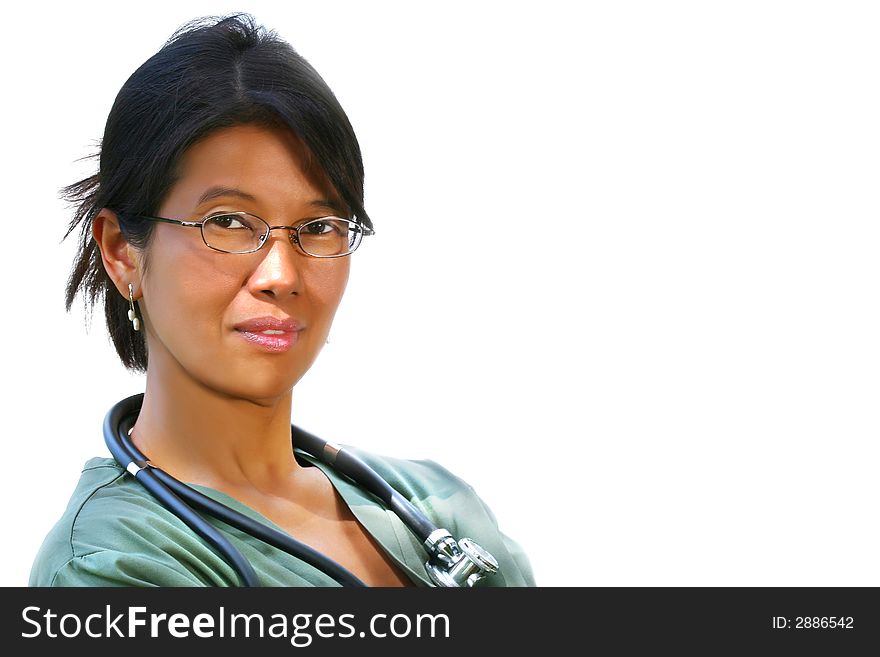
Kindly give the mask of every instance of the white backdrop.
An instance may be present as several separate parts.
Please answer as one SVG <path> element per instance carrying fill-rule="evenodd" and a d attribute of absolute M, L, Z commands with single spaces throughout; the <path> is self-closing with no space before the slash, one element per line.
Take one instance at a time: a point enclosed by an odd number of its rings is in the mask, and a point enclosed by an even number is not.
<path fill-rule="evenodd" d="M 880 377 L 878 220 L 880 17 L 870 2 L 650 2 L 576 3 L 238 2 L 181 0 L 133 10 L 122 4 L 22 5 L 6 12 L 2 56 L 6 244 L 0 259 L 4 465 L 1 480 L 5 538 L 0 544 L 0 585 L 24 585 L 37 548 L 67 502 L 85 459 L 105 454 L 100 422 L 115 400 L 143 390 L 144 378 L 126 373 L 116 358 L 98 310 L 87 333 L 82 302 L 66 314 L 62 298 L 75 240 L 59 243 L 70 215 L 57 190 L 91 173 L 96 163 L 75 161 L 94 151 L 120 85 L 184 22 L 197 16 L 245 10 L 286 39 L 315 66 L 339 98 L 359 136 L 366 168 L 366 203 L 378 233 L 354 257 L 351 280 L 325 350 L 294 392 L 294 422 L 324 437 L 401 457 L 434 459 L 469 481 L 495 512 L 502 529 L 525 547 L 540 585 L 880 585 L 876 513 Z M 347 415 L 333 415 L 329 397 L 342 386 L 354 392 Z M 478 250 L 461 245 L 476 230 L 484 237 Z"/>

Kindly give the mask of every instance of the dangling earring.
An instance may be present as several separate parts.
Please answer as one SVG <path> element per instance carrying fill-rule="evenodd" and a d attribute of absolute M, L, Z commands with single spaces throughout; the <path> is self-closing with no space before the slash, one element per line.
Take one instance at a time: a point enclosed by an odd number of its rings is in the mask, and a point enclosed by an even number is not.
<path fill-rule="evenodd" d="M 130 308 L 128 311 L 128 317 L 133 325 L 134 331 L 139 331 L 140 327 L 140 323 L 139 319 L 136 315 L 134 305 L 132 284 L 129 282 L 129 294 Z"/>

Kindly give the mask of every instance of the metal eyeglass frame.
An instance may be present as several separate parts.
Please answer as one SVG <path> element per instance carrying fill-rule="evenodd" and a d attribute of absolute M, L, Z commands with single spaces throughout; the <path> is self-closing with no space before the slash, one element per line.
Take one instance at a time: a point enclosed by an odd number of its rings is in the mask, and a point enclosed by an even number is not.
<path fill-rule="evenodd" d="M 222 253 L 239 254 L 253 253 L 261 249 L 268 240 L 271 230 L 278 229 L 287 229 L 291 231 L 290 236 L 301 252 L 310 257 L 321 258 L 331 258 L 344 257 L 352 254 L 359 246 L 364 236 L 375 235 L 375 230 L 356 221 L 330 215 L 309 220 L 297 226 L 281 225 L 273 226 L 260 217 L 251 213 L 243 211 L 220 211 L 209 214 L 199 221 L 187 221 L 155 216 L 139 214 L 131 215 L 140 218 L 191 227 L 198 227 L 204 244 L 209 248 Z M 205 222 L 216 216 L 245 215 L 257 219 L 267 226 L 267 229 L 261 238 L 260 244 L 255 248 L 247 251 L 227 251 L 210 245 L 206 240 L 203 227 Z M 310 253 L 305 250 L 300 242 L 299 231 L 305 226 L 329 219 L 336 219 L 355 224 L 361 232 L 361 237 L 352 249 L 346 253 L 334 255 L 319 255 Z"/>

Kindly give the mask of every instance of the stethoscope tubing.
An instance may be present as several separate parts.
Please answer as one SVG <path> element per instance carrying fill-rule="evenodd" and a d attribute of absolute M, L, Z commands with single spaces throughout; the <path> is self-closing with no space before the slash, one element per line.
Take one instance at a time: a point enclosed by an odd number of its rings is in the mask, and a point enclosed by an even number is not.
<path fill-rule="evenodd" d="M 345 450 L 339 450 L 332 465 L 337 470 L 365 488 L 388 506 L 409 528 L 423 542 L 438 528 L 423 513 L 391 486 L 357 455 Z M 300 446 L 311 454 L 324 454 L 326 442 L 298 428 L 294 427 Z M 314 451 L 310 448 L 317 447 L 320 442 L 320 449 Z"/>

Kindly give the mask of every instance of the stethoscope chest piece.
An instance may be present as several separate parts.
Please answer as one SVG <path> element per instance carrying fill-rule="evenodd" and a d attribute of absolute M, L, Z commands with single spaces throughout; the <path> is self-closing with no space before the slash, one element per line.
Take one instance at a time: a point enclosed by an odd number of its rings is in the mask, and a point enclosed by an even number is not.
<path fill-rule="evenodd" d="M 469 538 L 461 538 L 457 543 L 457 548 L 452 548 L 453 555 L 446 554 L 438 555 L 425 565 L 428 575 L 437 586 L 448 587 L 472 587 L 481 579 L 497 571 L 499 564 L 491 554 Z M 456 544 L 451 542 L 450 548 Z"/>

